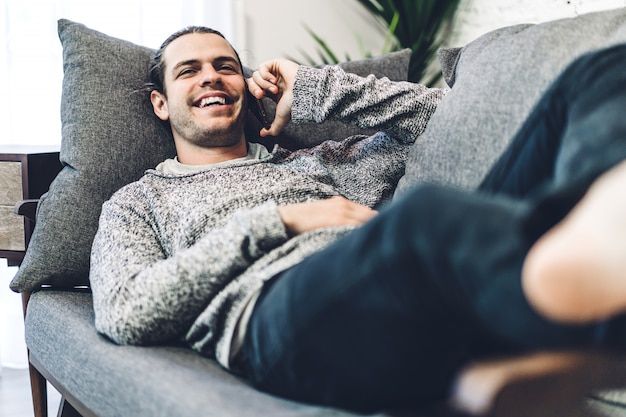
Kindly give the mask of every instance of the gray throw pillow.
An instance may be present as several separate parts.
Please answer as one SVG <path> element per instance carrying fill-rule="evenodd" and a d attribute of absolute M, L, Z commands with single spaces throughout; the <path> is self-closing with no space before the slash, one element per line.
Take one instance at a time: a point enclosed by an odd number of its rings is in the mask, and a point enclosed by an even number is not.
<path fill-rule="evenodd" d="M 405 173 L 396 191 L 396 195 L 402 195 L 415 184 L 427 182 L 451 185 L 465 189 L 475 188 L 505 148 L 548 86 L 572 60 L 586 52 L 626 41 L 626 7 L 533 25 L 517 25 L 495 30 L 470 43 L 460 50 L 449 49 L 440 54 L 444 74 L 452 89 L 437 108 L 423 134 L 411 149 Z"/>
<path fill-rule="evenodd" d="M 127 183 L 140 178 L 146 168 L 155 166 L 160 161 L 175 154 L 172 136 L 163 125 L 155 122 L 148 96 L 142 92 L 145 82 L 152 50 L 113 38 L 68 20 L 59 20 L 58 33 L 63 49 L 63 66 L 64 74 L 61 105 L 62 139 L 60 158 L 64 167 L 40 201 L 37 212 L 37 222 L 23 262 L 11 284 L 14 291 L 29 291 L 44 285 L 63 287 L 88 284 L 89 256 L 91 244 L 96 231 L 102 203 L 116 190 Z"/>
<path fill-rule="evenodd" d="M 152 50 L 104 34 L 72 21 L 61 19 L 58 23 L 59 36 L 63 49 L 64 80 L 61 109 L 62 127 L 61 161 L 64 167 L 39 203 L 36 226 L 23 262 L 10 286 L 15 291 L 32 291 L 44 286 L 59 288 L 89 285 L 89 262 L 91 246 L 97 227 L 102 204 L 119 188 L 141 177 L 146 169 L 152 168 L 165 159 L 176 155 L 170 131 L 154 116 L 148 95 L 142 88 L 148 80 L 147 73 Z M 338 124 L 320 125 L 290 126 L 279 140 L 292 146 L 311 146 L 327 139 L 340 139 L 360 131 Z M 408 50 L 381 57 L 344 64 L 347 70 L 365 75 L 372 73 L 398 80 L 406 80 L 410 55 Z M 267 103 L 272 109 L 274 103 Z"/>

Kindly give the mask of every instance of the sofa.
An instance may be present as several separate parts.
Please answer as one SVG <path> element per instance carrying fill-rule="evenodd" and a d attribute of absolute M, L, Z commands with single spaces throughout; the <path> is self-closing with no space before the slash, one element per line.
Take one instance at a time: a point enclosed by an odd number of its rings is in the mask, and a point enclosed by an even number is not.
<path fill-rule="evenodd" d="M 100 33 L 77 22 L 61 18 L 57 26 L 63 50 L 62 139 L 60 157 L 63 169 L 37 204 L 36 225 L 23 262 L 11 284 L 13 291 L 22 292 L 25 306 L 25 333 L 30 362 L 35 416 L 46 416 L 45 401 L 46 380 L 63 395 L 59 415 L 108 416 L 355 416 L 348 410 L 332 409 L 280 399 L 253 389 L 246 381 L 221 369 L 214 360 L 201 356 L 182 344 L 141 347 L 116 345 L 95 331 L 89 280 L 89 254 L 102 203 L 121 186 L 139 178 L 146 169 L 175 154 L 170 131 L 155 119 L 144 88 L 151 49 Z M 588 51 L 626 41 L 626 7 L 538 24 L 516 25 L 495 30 L 463 46 L 439 50 L 441 69 L 450 91 L 409 153 L 405 174 L 396 188 L 396 198 L 418 183 L 429 182 L 467 189 L 474 188 L 504 148 L 547 86 L 569 62 Z M 414 410 L 380 410 L 379 416 L 412 416 L 463 415 L 468 412 L 498 414 L 494 402 L 512 404 L 505 415 L 546 415 L 593 416 L 626 415 L 626 378 L 621 377 L 626 361 L 618 354 L 603 352 L 542 352 L 525 357 L 494 361 L 460 370 L 458 384 L 450 390 L 455 404 L 466 402 L 465 411 L 446 403 L 425 408 L 417 403 Z M 275 142 L 287 148 L 314 146 L 319 139 L 336 140 L 365 131 L 336 122 L 315 125 L 289 125 Z M 400 81 L 405 80 L 411 51 L 405 50 L 374 58 L 343 63 L 345 70 L 364 75 L 372 73 Z M 260 126 L 249 116 L 248 138 L 255 141 Z M 267 101 L 268 114 L 273 115 L 273 103 Z M 559 408 L 567 403 L 567 414 Z"/>

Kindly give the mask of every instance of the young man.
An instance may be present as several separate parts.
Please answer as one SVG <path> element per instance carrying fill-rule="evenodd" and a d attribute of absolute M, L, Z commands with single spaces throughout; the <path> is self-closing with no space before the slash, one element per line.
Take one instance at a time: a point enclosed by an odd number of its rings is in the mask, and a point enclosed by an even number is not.
<path fill-rule="evenodd" d="M 361 410 L 414 406 L 443 399 L 458 368 L 475 357 L 534 348 L 619 343 L 620 318 L 604 321 L 626 310 L 622 281 L 621 240 L 626 199 L 620 197 L 609 216 L 600 215 L 607 199 L 625 187 L 626 129 L 621 112 L 626 102 L 625 46 L 601 51 L 577 61 L 557 80 L 477 192 L 471 193 L 425 185 L 381 209 L 402 172 L 407 149 L 420 133 L 445 92 L 413 84 L 356 77 L 337 68 L 313 69 L 278 60 L 263 64 L 248 86 L 257 97 L 267 94 L 277 99 L 277 118 L 264 134 L 277 134 L 288 120 L 319 122 L 331 117 L 386 132 L 295 152 L 277 149 L 270 153 L 244 140 L 243 118 L 247 107 L 245 85 L 236 51 L 217 33 L 202 27 L 176 33 L 166 41 L 155 58 L 151 99 L 157 116 L 172 126 L 178 155 L 118 192 L 105 204 L 92 253 L 91 278 L 97 329 L 119 343 L 146 344 L 182 339 L 200 353 L 215 357 L 223 366 L 246 375 L 260 389 L 297 400 Z M 576 238 L 597 241 L 598 251 L 580 251 Z M 580 265 L 573 272 L 564 270 L 573 254 Z M 610 237 L 594 228 L 597 221 L 612 229 Z M 586 303 L 584 314 L 578 313 L 579 302 Z"/>

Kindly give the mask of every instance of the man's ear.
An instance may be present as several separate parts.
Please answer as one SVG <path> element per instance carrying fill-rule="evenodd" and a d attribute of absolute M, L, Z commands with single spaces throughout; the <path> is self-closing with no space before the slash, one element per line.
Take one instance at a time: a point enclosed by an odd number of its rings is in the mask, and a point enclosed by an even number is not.
<path fill-rule="evenodd" d="M 150 95 L 150 99 L 153 106 L 154 113 L 156 114 L 158 118 L 164 121 L 169 120 L 169 113 L 165 96 L 161 93 L 155 90 L 153 90 Z"/>

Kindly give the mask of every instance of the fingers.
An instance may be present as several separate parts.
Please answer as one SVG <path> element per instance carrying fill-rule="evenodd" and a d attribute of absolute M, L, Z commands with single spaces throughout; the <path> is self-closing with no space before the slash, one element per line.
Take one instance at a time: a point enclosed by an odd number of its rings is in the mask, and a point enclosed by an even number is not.
<path fill-rule="evenodd" d="M 278 95 L 280 91 L 278 86 L 280 74 L 280 60 L 276 59 L 262 63 L 257 70 L 253 73 L 252 78 L 254 90 L 249 90 L 258 98 L 260 98 L 268 92 L 270 96 L 274 95 Z"/>
<path fill-rule="evenodd" d="M 288 231 L 291 235 L 296 235 L 301 233 L 326 227 L 345 226 L 360 226 L 375 217 L 377 212 L 369 207 L 350 201 L 343 197 L 338 196 L 325 200 L 289 205 L 279 207 L 279 213 Z"/>
<path fill-rule="evenodd" d="M 272 136 L 277 136 L 288 123 L 291 119 L 291 114 L 292 102 L 293 98 L 291 92 L 282 94 L 280 98 L 276 104 L 276 109 L 274 119 L 271 123 L 270 129 L 262 129 L 260 133 L 261 137 Z"/>
<path fill-rule="evenodd" d="M 259 67 L 253 74 L 248 83 L 248 87 L 250 91 L 256 98 L 260 99 L 266 95 L 276 102 L 276 113 L 269 129 L 263 129 L 259 132 L 261 137 L 272 136 L 277 136 L 288 123 L 291 119 L 291 113 L 293 97 L 293 86 L 298 68 L 300 64 L 284 59 L 275 59 L 262 63 Z"/>
<path fill-rule="evenodd" d="M 335 210 L 339 210 L 340 215 L 347 224 L 356 225 L 358 226 L 363 224 L 372 219 L 377 213 L 376 211 L 366 206 L 353 202 L 342 197 L 333 197 L 327 201 L 333 205 Z"/>
<path fill-rule="evenodd" d="M 269 96 L 275 96 L 279 94 L 279 89 L 276 78 L 266 71 L 262 71 L 259 69 L 253 73 L 251 78 L 249 80 L 249 89 L 252 94 L 259 99 L 266 95 L 267 92 Z"/>
<path fill-rule="evenodd" d="M 266 137 L 271 136 L 275 137 L 279 135 L 280 134 L 287 123 L 282 121 L 279 122 L 276 118 L 271 124 L 269 129 L 265 128 L 261 129 L 259 133 L 260 137 Z"/>
<path fill-rule="evenodd" d="M 275 59 L 262 63 L 259 67 L 253 74 L 252 78 L 254 85 L 254 90 L 250 90 L 257 98 L 261 98 L 258 94 L 267 94 L 271 96 L 276 96 L 292 90 L 299 64 L 285 59 Z"/>

